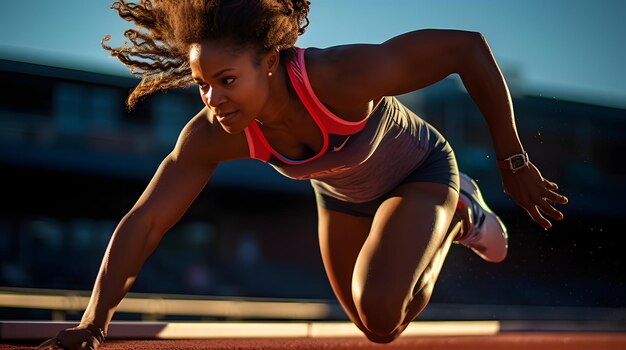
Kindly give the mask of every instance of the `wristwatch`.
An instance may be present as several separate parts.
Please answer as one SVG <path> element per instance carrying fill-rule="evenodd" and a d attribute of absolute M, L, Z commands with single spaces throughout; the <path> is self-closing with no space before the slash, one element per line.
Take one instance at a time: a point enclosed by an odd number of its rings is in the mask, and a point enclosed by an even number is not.
<path fill-rule="evenodd" d="M 497 160 L 498 168 L 511 171 L 514 173 L 519 170 L 529 165 L 529 157 L 526 151 L 525 153 L 517 154 L 513 155 L 505 159 Z"/>

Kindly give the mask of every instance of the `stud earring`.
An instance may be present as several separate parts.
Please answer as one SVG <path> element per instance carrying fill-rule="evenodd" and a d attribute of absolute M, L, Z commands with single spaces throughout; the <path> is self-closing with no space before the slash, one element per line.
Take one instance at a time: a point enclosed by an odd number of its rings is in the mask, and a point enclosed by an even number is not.
<path fill-rule="evenodd" d="M 268 72 L 267 74 L 270 78 L 273 74 L 272 72 Z"/>

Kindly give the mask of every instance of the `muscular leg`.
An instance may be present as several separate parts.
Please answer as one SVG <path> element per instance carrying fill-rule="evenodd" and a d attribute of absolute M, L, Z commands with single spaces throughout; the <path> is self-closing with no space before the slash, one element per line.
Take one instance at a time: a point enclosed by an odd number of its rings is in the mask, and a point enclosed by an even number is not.
<path fill-rule="evenodd" d="M 457 219 L 452 223 L 458 197 L 457 193 L 444 185 L 425 183 L 410 183 L 399 187 L 392 196 L 381 205 L 374 219 L 360 218 L 326 210 L 320 207 L 320 245 L 325 267 L 336 295 L 351 319 L 374 342 L 389 342 L 396 338 L 427 304 L 451 242 L 458 232 L 460 226 Z"/>
<path fill-rule="evenodd" d="M 354 216 L 335 211 L 331 211 L 318 206 L 318 230 L 319 242 L 323 263 L 332 288 L 339 302 L 353 323 L 364 333 L 368 332 L 360 319 L 352 297 L 351 283 L 355 264 L 359 253 L 368 235 L 373 218 Z"/>

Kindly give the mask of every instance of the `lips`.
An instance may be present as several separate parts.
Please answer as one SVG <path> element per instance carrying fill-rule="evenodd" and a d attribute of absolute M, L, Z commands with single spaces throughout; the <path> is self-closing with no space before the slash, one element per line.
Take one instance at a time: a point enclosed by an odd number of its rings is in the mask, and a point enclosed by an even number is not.
<path fill-rule="evenodd" d="M 220 123 L 227 123 L 237 116 L 238 112 L 237 110 L 229 112 L 225 113 L 218 113 L 216 117 Z"/>

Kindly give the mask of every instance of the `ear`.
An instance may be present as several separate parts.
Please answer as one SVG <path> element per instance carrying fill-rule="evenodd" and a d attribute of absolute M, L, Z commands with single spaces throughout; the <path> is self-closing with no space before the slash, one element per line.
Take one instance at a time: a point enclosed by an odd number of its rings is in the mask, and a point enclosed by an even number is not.
<path fill-rule="evenodd" d="M 266 54 L 263 60 L 263 66 L 266 70 L 266 72 L 270 72 L 274 73 L 277 71 L 279 63 L 280 63 L 280 56 L 278 50 L 272 50 Z"/>

